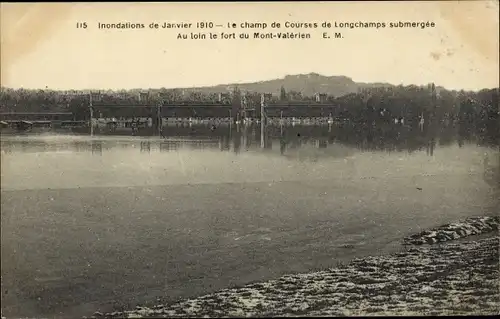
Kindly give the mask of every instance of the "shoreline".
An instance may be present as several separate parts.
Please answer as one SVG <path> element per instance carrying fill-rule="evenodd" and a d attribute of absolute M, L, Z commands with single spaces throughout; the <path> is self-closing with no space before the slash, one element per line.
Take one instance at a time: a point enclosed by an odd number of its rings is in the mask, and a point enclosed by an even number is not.
<path fill-rule="evenodd" d="M 480 217 L 470 217 L 462 221 L 443 225 L 426 230 L 414 235 L 408 236 L 403 239 L 403 245 L 419 245 L 440 243 L 455 240 L 466 238 L 472 236 L 479 235 L 499 230 L 500 222 L 500 216 L 484 216 Z"/>
<path fill-rule="evenodd" d="M 164 317 L 258 317 L 281 316 L 347 316 L 370 315 L 434 315 L 499 314 L 499 258 L 500 236 L 498 230 L 499 216 L 470 217 L 462 221 L 441 226 L 404 238 L 400 252 L 387 255 L 357 258 L 347 264 L 325 270 L 306 273 L 286 275 L 274 280 L 248 284 L 241 287 L 224 289 L 214 293 L 149 308 L 137 306 L 135 310 L 105 313 L 96 312 L 91 318 L 141 318 Z"/>

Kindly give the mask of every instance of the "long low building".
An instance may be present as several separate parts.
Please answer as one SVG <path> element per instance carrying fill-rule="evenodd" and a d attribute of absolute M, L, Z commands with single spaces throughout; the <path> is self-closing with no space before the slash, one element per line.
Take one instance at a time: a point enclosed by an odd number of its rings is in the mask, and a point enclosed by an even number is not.
<path fill-rule="evenodd" d="M 35 121 L 54 121 L 73 120 L 73 113 L 69 112 L 2 112 L 0 115 L 0 121 L 18 121 L 22 120 Z"/>

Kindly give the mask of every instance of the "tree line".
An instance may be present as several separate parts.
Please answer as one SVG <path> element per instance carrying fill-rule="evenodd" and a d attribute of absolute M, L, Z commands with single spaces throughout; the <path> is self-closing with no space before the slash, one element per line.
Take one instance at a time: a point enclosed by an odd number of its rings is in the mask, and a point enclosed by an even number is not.
<path fill-rule="evenodd" d="M 284 87 L 277 94 L 269 95 L 267 103 L 328 103 L 338 105 L 337 114 L 356 122 L 389 122 L 396 118 L 403 118 L 407 123 L 418 121 L 423 118 L 427 121 L 458 121 L 482 127 L 498 126 L 499 112 L 498 99 L 499 89 L 485 89 L 473 92 L 467 91 L 455 91 L 410 85 L 364 89 L 356 93 L 340 96 L 323 95 L 321 101 L 315 96 L 303 96 L 298 92 L 291 91 L 287 92 Z M 256 92 L 240 92 L 237 88 L 230 92 L 208 93 L 194 90 L 186 91 L 178 89 L 163 89 L 145 91 L 139 90 L 103 91 L 98 94 L 94 94 L 94 103 L 100 103 L 113 105 L 135 105 L 145 104 L 156 105 L 160 103 L 204 103 L 231 104 L 234 96 L 241 97 L 241 102 L 249 107 L 259 107 L 261 102 L 261 94 Z M 90 94 L 82 91 L 67 91 L 12 89 L 2 87 L 0 91 L 0 112 L 72 112 L 76 118 L 83 119 L 88 118 L 88 108 L 90 101 Z"/>

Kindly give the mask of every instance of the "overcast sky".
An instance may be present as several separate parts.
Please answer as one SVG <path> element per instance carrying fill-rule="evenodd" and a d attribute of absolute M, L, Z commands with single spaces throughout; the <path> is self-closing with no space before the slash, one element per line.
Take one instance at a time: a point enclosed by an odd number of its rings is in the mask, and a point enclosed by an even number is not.
<path fill-rule="evenodd" d="M 208 86 L 217 84 L 250 82 L 277 78 L 292 74 L 316 72 L 325 75 L 345 75 L 359 82 L 388 82 L 394 84 L 425 84 L 433 81 L 449 89 L 478 89 L 499 86 L 498 1 L 438 1 L 432 2 L 397 2 L 259 3 L 74 3 L 1 4 L 1 85 L 11 87 L 65 89 L 113 89 Z M 436 28 L 418 29 L 318 29 L 311 31 L 312 39 L 302 40 L 176 40 L 179 30 L 149 29 L 151 23 L 211 21 L 225 26 L 229 22 L 319 22 L 369 22 L 430 21 L 436 23 Z M 106 23 L 132 22 L 146 24 L 146 30 L 98 30 L 97 22 Z M 324 31 L 342 31 L 344 39 L 321 39 Z M 88 22 L 88 29 L 76 29 L 76 22 Z M 234 32 L 223 28 L 216 28 L 213 32 Z M 282 29 L 273 32 L 303 31 Z M 184 33 L 197 32 L 196 30 L 179 31 Z M 253 31 L 238 29 L 235 32 Z"/>

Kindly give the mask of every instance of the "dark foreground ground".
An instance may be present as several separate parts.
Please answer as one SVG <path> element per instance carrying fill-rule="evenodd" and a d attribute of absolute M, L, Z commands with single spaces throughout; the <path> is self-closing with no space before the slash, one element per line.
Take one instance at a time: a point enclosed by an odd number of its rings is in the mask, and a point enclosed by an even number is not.
<path fill-rule="evenodd" d="M 434 231 L 434 236 L 439 237 L 451 227 L 455 227 L 463 236 L 451 244 L 448 240 L 443 244 L 410 246 L 398 253 L 382 256 L 358 258 L 348 264 L 322 271 L 282 276 L 278 279 L 252 284 L 237 288 L 225 289 L 215 293 L 166 305 L 158 305 L 151 307 L 139 307 L 131 311 L 107 313 L 107 314 L 95 313 L 93 317 L 103 318 L 204 317 L 258 317 L 281 316 L 348 316 L 371 315 L 487 315 L 500 314 L 499 273 L 499 247 L 498 217 L 469 219 L 461 222 L 440 227 L 441 231 Z M 479 228 L 480 223 L 491 226 L 487 233 L 464 240 L 469 235 L 459 229 L 469 229 L 473 223 Z M 419 235 L 429 238 L 428 232 Z"/>

